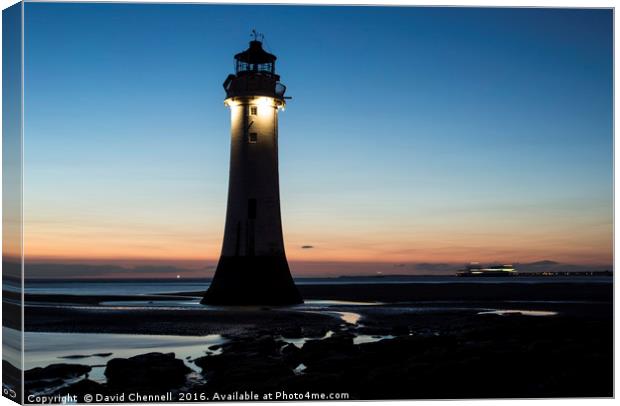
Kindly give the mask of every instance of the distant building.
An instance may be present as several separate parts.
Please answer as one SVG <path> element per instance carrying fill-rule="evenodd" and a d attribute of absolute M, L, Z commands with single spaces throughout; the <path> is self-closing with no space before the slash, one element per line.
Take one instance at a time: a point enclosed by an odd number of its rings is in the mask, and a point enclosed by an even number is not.
<path fill-rule="evenodd" d="M 493 265 L 486 268 L 482 267 L 481 263 L 476 262 L 472 262 L 464 269 L 456 272 L 457 276 L 470 277 L 486 277 L 491 276 L 495 277 L 508 276 L 514 276 L 519 275 L 517 271 L 513 266 L 509 264 L 503 265 Z"/>

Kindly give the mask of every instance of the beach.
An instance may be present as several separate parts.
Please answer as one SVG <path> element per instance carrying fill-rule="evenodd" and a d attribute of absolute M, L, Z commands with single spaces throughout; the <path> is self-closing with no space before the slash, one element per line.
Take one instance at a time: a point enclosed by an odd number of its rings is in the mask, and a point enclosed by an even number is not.
<path fill-rule="evenodd" d="M 613 285 L 610 278 L 580 284 L 564 280 L 544 284 L 516 278 L 509 281 L 471 281 L 467 283 L 327 283 L 298 285 L 305 300 L 304 305 L 280 307 L 227 307 L 199 305 L 202 291 L 170 291 L 160 294 L 81 295 L 26 293 L 26 392 L 38 396 L 71 394 L 82 397 L 90 393 L 113 394 L 134 392 L 170 395 L 172 401 L 181 401 L 182 393 L 200 394 L 204 397 L 250 391 L 261 397 L 271 393 L 338 394 L 349 399 L 447 399 L 505 397 L 530 398 L 575 396 L 612 397 L 613 346 L 612 321 Z M 11 306 L 11 292 L 5 292 L 5 308 Z"/>

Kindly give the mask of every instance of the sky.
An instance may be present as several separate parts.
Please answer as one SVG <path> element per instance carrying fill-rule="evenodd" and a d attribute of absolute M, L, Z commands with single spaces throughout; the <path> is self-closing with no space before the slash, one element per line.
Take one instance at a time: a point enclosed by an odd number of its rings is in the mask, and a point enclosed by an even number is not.
<path fill-rule="evenodd" d="M 11 266 L 11 263 L 20 262 L 21 254 L 22 229 L 21 172 L 21 142 L 22 138 L 21 127 L 22 120 L 21 113 L 21 102 L 22 98 L 21 75 L 22 70 L 21 55 L 22 46 L 21 41 L 22 23 L 21 8 L 18 4 L 3 10 L 2 17 L 2 133 L 2 245 L 3 261 L 2 272 L 4 277 L 20 278 L 21 274 L 21 266 Z"/>
<path fill-rule="evenodd" d="M 471 261 L 525 263 L 547 260 L 588 267 L 612 265 L 612 10 L 572 9 L 424 8 L 27 3 L 25 8 L 24 251 L 30 262 L 112 264 L 128 266 L 161 265 L 198 270 L 211 269 L 219 257 L 224 227 L 230 144 L 230 116 L 224 104 L 223 80 L 233 71 L 233 56 L 247 47 L 253 27 L 265 35 L 264 48 L 278 56 L 277 69 L 291 99 L 279 122 L 280 186 L 285 246 L 294 276 L 419 272 L 432 271 L 437 264 L 463 264 Z"/>

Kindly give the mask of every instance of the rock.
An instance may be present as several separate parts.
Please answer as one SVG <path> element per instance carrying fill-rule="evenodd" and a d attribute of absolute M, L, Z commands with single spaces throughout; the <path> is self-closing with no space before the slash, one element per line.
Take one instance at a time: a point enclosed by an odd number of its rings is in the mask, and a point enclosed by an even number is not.
<path fill-rule="evenodd" d="M 51 388 L 60 387 L 66 383 L 66 380 L 58 378 L 56 379 L 48 379 L 31 381 L 25 380 L 25 389 L 29 392 L 44 390 Z"/>
<path fill-rule="evenodd" d="M 105 373 L 110 387 L 130 388 L 139 387 L 150 389 L 172 388 L 184 383 L 186 379 L 186 375 L 191 371 L 184 363 L 181 359 L 176 359 L 174 353 L 147 353 L 126 359 L 116 358 L 109 361 L 106 366 Z"/>
<path fill-rule="evenodd" d="M 77 395 L 81 403 L 84 403 L 83 399 L 83 395 L 88 394 L 105 393 L 106 389 L 105 386 L 91 380 L 87 379 L 83 379 L 59 390 L 54 393 L 56 395 L 61 395 L 61 396 L 69 394 L 72 395 Z"/>
<path fill-rule="evenodd" d="M 409 327 L 405 325 L 395 325 L 397 326 L 393 326 L 391 334 L 395 336 L 408 335 L 409 333 Z"/>
<path fill-rule="evenodd" d="M 339 369 L 340 371 L 345 364 L 355 363 L 356 356 L 359 352 L 357 348 L 353 343 L 353 335 L 347 333 L 343 334 L 341 333 L 325 339 L 319 340 L 311 340 L 306 342 L 295 360 L 302 363 L 308 367 L 308 373 L 323 373 L 328 374 Z"/>
<path fill-rule="evenodd" d="M 304 336 L 303 330 L 300 326 L 296 326 L 294 327 L 288 328 L 284 330 L 281 332 L 281 336 L 285 338 L 303 338 Z"/>
<path fill-rule="evenodd" d="M 283 360 L 287 365 L 291 366 L 295 366 L 300 363 L 300 359 L 301 349 L 294 345 L 289 343 L 282 348 L 281 352 Z"/>
<path fill-rule="evenodd" d="M 274 391 L 286 387 L 286 382 L 295 376 L 291 366 L 287 365 L 281 360 L 270 357 L 266 357 L 258 355 L 251 357 L 241 357 L 233 359 L 219 355 L 221 356 L 205 357 L 212 359 L 209 361 L 216 361 L 215 358 L 223 357 L 224 359 L 214 362 L 207 362 L 202 364 L 203 372 L 207 377 L 207 386 L 209 390 L 226 391 L 248 390 L 267 391 Z"/>
<path fill-rule="evenodd" d="M 329 338 L 317 340 L 310 340 L 305 343 L 302 349 L 304 359 L 307 358 L 319 358 L 328 353 L 334 352 L 335 353 L 349 353 L 355 350 L 353 342 L 354 335 L 346 333 L 344 334 L 337 334 Z"/>
<path fill-rule="evenodd" d="M 272 356 L 278 354 L 282 343 L 277 342 L 271 335 L 263 335 L 256 338 L 246 338 L 232 341 L 223 345 L 223 352 L 226 353 L 243 354 L 250 356 L 254 354 L 267 355 Z"/>
<path fill-rule="evenodd" d="M 282 347 L 281 352 L 283 356 L 298 355 L 301 351 L 301 349 L 296 346 L 296 345 L 289 343 Z"/>
<path fill-rule="evenodd" d="M 24 378 L 27 381 L 34 381 L 52 379 L 68 379 L 78 377 L 92 371 L 90 366 L 75 364 L 52 364 L 44 368 L 38 367 L 25 371 Z"/>
<path fill-rule="evenodd" d="M 103 358 L 111 356 L 114 353 L 109 352 L 107 353 L 96 353 L 91 355 L 94 357 L 101 357 Z"/>
<path fill-rule="evenodd" d="M 274 391 L 285 387 L 286 382 L 294 377 L 291 364 L 287 362 L 280 350 L 283 346 L 281 341 L 276 341 L 272 336 L 260 336 L 256 339 L 248 338 L 238 339 L 224 344 L 222 354 L 216 355 L 208 355 L 197 359 L 193 362 L 202 369 L 202 373 L 207 379 L 206 390 L 229 391 L 248 390 Z"/>
<path fill-rule="evenodd" d="M 281 346 L 276 342 L 273 337 L 269 336 L 264 336 L 258 338 L 252 345 L 256 350 L 259 354 L 268 355 L 276 354 Z"/>

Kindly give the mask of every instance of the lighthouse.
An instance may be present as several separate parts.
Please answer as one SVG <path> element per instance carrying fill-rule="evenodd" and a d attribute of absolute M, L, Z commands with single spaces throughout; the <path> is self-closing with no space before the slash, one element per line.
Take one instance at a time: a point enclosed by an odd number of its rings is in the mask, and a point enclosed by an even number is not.
<path fill-rule="evenodd" d="M 285 105 L 285 87 L 275 69 L 276 57 L 263 49 L 261 36 L 254 32 L 248 49 L 235 55 L 235 73 L 228 76 L 223 85 L 226 92 L 225 105 L 230 109 L 231 121 L 231 147 L 228 197 L 223 244 L 220 257 L 213 280 L 202 301 L 203 304 L 240 305 L 281 305 L 303 303 L 302 299 L 292 279 L 285 254 L 280 207 L 278 157 L 278 115 Z"/>

